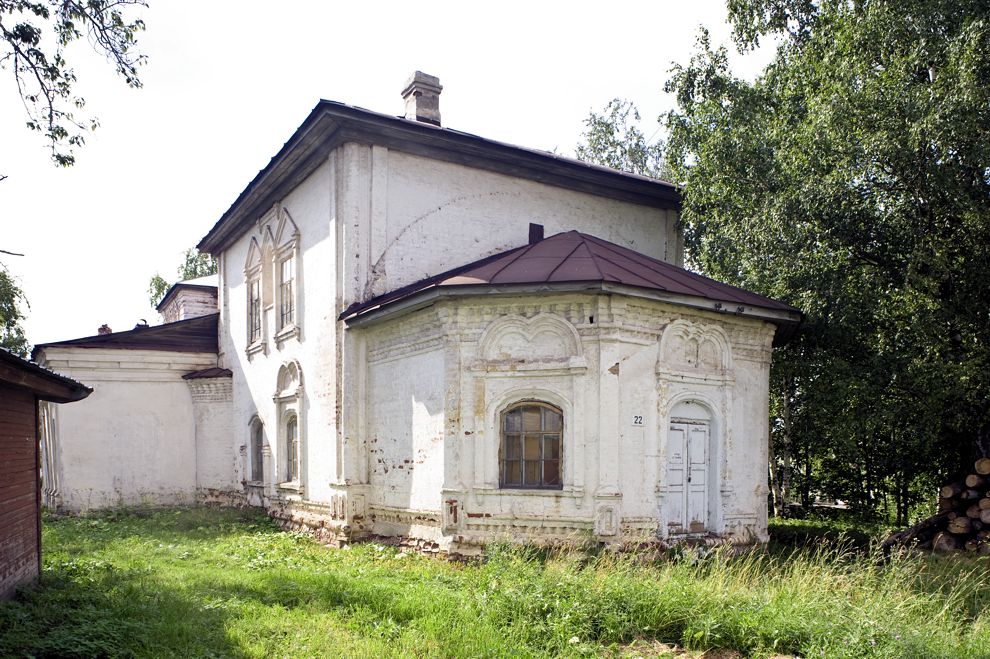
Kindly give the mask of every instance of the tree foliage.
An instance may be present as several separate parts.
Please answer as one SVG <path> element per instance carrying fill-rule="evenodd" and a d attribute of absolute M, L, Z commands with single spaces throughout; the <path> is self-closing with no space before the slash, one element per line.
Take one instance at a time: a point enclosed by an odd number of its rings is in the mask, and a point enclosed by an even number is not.
<path fill-rule="evenodd" d="M 665 165 L 662 141 L 651 142 L 637 126 L 641 116 L 632 102 L 616 98 L 608 103 L 601 114 L 592 112 L 585 121 L 586 128 L 576 149 L 576 155 L 578 159 L 624 171 L 659 178 L 666 178 L 668 173 Z"/>
<path fill-rule="evenodd" d="M 218 263 L 210 254 L 200 252 L 195 248 L 188 248 L 183 254 L 183 261 L 177 268 L 178 281 L 190 280 L 215 274 L 218 272 Z M 157 307 L 172 284 L 156 273 L 150 280 L 148 290 L 149 300 L 153 308 Z"/>
<path fill-rule="evenodd" d="M 26 357 L 29 345 L 21 324 L 24 318 L 20 304 L 27 305 L 27 301 L 22 291 L 5 267 L 0 264 L 0 346 L 9 350 L 18 356 Z"/>
<path fill-rule="evenodd" d="M 134 5 L 146 6 L 142 0 L 0 0 L 0 66 L 11 70 L 28 118 L 27 127 L 42 134 L 48 143 L 53 162 L 65 167 L 74 163 L 73 147 L 84 144 L 84 133 L 99 125 L 95 118 L 81 119 L 75 114 L 86 106 L 84 99 L 75 93 L 76 75 L 66 59 L 67 47 L 84 37 L 97 52 L 105 56 L 128 85 L 134 87 L 142 86 L 137 70 L 144 58 L 135 51 L 136 35 L 145 28 L 143 21 L 126 16 Z"/>
<path fill-rule="evenodd" d="M 990 289 L 985 280 L 990 264 L 990 63 L 990 4 L 979 0 L 825 0 L 729 0 L 736 45 L 745 50 L 771 34 L 781 40 L 775 59 L 754 83 L 741 80 L 730 72 L 725 50 L 713 48 L 704 32 L 689 63 L 676 67 L 666 89 L 676 95 L 677 109 L 668 114 L 668 155 L 676 180 L 684 183 L 683 225 L 691 258 L 710 275 L 787 301 L 803 310 L 807 318 L 796 339 L 776 354 L 772 377 L 772 476 L 778 503 L 799 494 L 806 503 L 817 495 L 838 497 L 870 510 L 892 502 L 899 522 L 907 521 L 909 507 L 932 495 L 930 487 L 990 448 Z"/>

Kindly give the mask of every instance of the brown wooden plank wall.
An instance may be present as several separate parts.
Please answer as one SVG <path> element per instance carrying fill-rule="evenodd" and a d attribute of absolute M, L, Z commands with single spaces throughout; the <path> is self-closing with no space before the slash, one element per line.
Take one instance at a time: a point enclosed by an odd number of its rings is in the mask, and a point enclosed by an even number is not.
<path fill-rule="evenodd" d="M 38 481 L 39 475 L 37 429 L 37 404 L 34 394 L 23 389 L 10 387 L 0 384 L 0 600 L 11 596 L 18 585 L 34 581 L 40 574 L 39 498 Z"/>

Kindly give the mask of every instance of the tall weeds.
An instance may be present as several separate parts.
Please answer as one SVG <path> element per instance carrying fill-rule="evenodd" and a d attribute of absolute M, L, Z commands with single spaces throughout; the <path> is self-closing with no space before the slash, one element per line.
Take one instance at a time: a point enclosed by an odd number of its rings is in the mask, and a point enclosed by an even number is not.
<path fill-rule="evenodd" d="M 641 638 L 698 651 L 711 648 L 735 649 L 747 656 L 856 657 L 990 657 L 990 628 L 987 623 L 988 560 L 953 561 L 904 553 L 888 557 L 857 552 L 842 544 L 785 553 L 681 550 L 647 565 L 634 556 L 545 552 L 502 545 L 490 547 L 483 562 L 462 566 L 366 543 L 344 551 L 323 548 L 305 537 L 277 531 L 265 519 L 229 512 L 197 509 L 91 519 L 65 519 L 46 522 L 43 587 L 23 592 L 15 602 L 0 605 L 0 656 L 418 656 L 461 657 L 623 655 Z"/>

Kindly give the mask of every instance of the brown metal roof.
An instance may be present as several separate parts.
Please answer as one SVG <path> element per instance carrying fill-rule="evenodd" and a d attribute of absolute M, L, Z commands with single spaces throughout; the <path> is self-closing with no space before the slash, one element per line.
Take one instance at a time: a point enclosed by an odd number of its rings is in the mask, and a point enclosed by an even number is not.
<path fill-rule="evenodd" d="M 77 381 L 45 368 L 37 364 L 19 357 L 4 348 L 0 347 L 0 383 L 29 390 L 40 399 L 60 403 L 77 401 L 86 398 L 93 390 Z"/>
<path fill-rule="evenodd" d="M 380 144 L 399 151 L 528 179 L 551 185 L 658 208 L 679 209 L 681 204 L 680 190 L 672 183 L 568 158 L 549 152 L 525 148 L 422 122 L 384 114 L 329 100 L 321 100 L 268 164 L 254 178 L 197 246 L 201 251 L 217 254 L 239 237 L 267 210 L 325 162 L 329 152 L 343 143 Z"/>
<path fill-rule="evenodd" d="M 139 327 L 132 330 L 36 345 L 32 354 L 36 355 L 39 350 L 50 347 L 69 347 L 144 350 L 156 350 L 182 352 L 218 352 L 218 323 L 219 313 L 155 326 Z"/>
<path fill-rule="evenodd" d="M 230 369 L 215 367 L 213 367 L 184 374 L 181 378 L 189 380 L 196 379 L 225 378 L 232 377 L 232 372 Z"/>
<path fill-rule="evenodd" d="M 347 320 L 429 291 L 449 288 L 486 289 L 497 286 L 500 293 L 515 286 L 574 284 L 616 285 L 661 292 L 667 295 L 711 301 L 713 310 L 739 312 L 748 307 L 776 312 L 782 319 L 779 324 L 795 325 L 800 319 L 800 312 L 789 305 L 743 289 L 725 284 L 590 235 L 573 230 L 479 260 L 351 306 L 340 314 L 339 319 Z"/>

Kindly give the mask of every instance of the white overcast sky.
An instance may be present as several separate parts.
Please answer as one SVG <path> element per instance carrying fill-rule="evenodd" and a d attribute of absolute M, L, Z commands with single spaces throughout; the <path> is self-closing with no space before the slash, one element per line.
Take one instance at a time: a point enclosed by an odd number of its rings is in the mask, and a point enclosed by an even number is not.
<path fill-rule="evenodd" d="M 417 68 L 442 79 L 441 114 L 445 126 L 506 142 L 572 155 L 590 110 L 600 110 L 614 96 L 634 101 L 642 112 L 644 133 L 651 135 L 671 100 L 661 92 L 672 62 L 686 63 L 701 25 L 708 27 L 716 44 L 729 42 L 722 0 L 630 2 L 403 2 L 282 2 L 166 0 L 140 11 L 148 26 L 138 42 L 149 61 L 141 70 L 144 89 L 132 90 L 114 76 L 110 67 L 81 44 L 68 53 L 87 106 L 81 116 L 97 115 L 102 125 L 77 152 L 77 165 L 63 170 L 53 166 L 41 138 L 23 127 L 25 118 L 9 71 L 0 71 L 0 173 L 9 177 L 0 183 L 0 248 L 26 254 L 1 259 L 18 279 L 30 302 L 25 329 L 32 344 L 91 335 L 105 322 L 117 331 L 131 329 L 139 319 L 161 322 L 147 301 L 147 281 L 156 271 L 171 280 L 184 249 L 196 244 L 323 97 L 394 115 L 403 111 L 399 90 Z M 733 59 L 736 72 L 751 78 L 768 59 L 768 52 Z"/>

